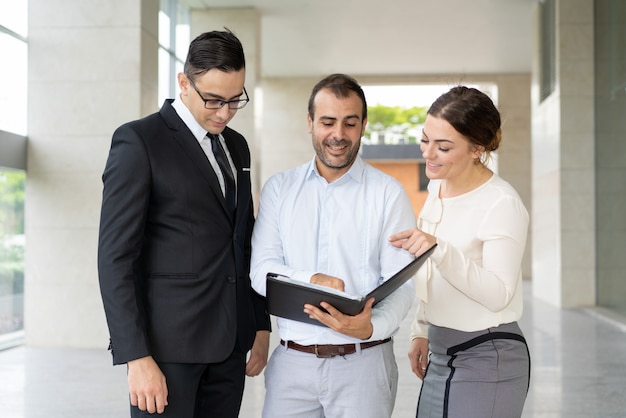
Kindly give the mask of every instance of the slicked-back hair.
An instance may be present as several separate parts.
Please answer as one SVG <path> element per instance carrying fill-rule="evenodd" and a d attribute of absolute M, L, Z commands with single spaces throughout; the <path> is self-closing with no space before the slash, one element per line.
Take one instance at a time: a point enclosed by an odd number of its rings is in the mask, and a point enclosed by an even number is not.
<path fill-rule="evenodd" d="M 236 72 L 245 68 L 245 59 L 242 45 L 238 38 L 229 30 L 225 28 L 225 31 L 214 31 L 206 32 L 196 37 L 190 44 L 186 60 L 184 66 L 184 73 L 192 80 L 198 76 L 203 74 L 212 69 L 217 69 L 224 72 Z"/>
<path fill-rule="evenodd" d="M 314 101 L 316 96 L 322 89 L 326 89 L 332 92 L 337 98 L 347 98 L 352 91 L 362 100 L 363 105 L 362 112 L 362 120 L 367 119 L 367 105 L 365 95 L 359 83 L 353 78 L 344 74 L 332 74 L 319 81 L 314 87 L 311 93 L 308 103 L 308 112 L 312 120 L 314 120 Z"/>
<path fill-rule="evenodd" d="M 490 98 L 484 93 L 477 89 L 464 86 L 456 86 L 436 99 L 430 107 L 427 113 L 435 117 L 445 120 L 458 132 L 475 145 L 482 146 L 487 153 L 497 150 L 501 140 L 501 118 L 499 112 Z"/>

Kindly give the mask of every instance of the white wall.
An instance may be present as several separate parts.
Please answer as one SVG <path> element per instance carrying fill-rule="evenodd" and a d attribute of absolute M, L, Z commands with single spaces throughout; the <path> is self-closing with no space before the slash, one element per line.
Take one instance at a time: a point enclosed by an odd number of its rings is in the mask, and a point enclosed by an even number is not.
<path fill-rule="evenodd" d="M 595 304 L 595 248 L 594 123 L 593 2 L 578 0 L 574 1 L 557 1 L 556 13 L 557 83 L 556 90 L 540 104 L 538 81 L 539 67 L 538 44 L 535 49 L 532 89 L 532 195 L 533 203 L 532 220 L 533 295 L 556 306 L 575 307 Z"/>
<path fill-rule="evenodd" d="M 113 130 L 122 123 L 155 111 L 157 78 L 157 24 L 158 2 L 147 0 L 122 0 L 106 1 L 65 0 L 60 8 L 59 3 L 45 0 L 29 0 L 29 19 L 28 130 L 29 134 L 26 203 L 25 325 L 27 344 L 35 346 L 107 347 L 108 337 L 98 286 L 96 261 L 98 228 L 102 187 L 101 178 Z"/>

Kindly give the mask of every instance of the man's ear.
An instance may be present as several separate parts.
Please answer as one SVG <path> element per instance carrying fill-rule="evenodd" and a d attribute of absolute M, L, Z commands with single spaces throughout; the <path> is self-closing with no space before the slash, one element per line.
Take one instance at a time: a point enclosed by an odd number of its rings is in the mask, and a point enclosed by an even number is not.
<path fill-rule="evenodd" d="M 187 95 L 189 90 L 190 84 L 188 77 L 182 72 L 181 72 L 177 74 L 177 79 L 180 90 L 182 95 Z"/>

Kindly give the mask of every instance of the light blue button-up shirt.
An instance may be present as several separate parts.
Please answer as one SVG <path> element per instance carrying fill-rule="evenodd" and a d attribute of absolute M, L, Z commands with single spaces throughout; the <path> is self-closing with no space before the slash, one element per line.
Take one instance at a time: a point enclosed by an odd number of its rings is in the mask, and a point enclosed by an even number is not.
<path fill-rule="evenodd" d="M 305 165 L 272 176 L 263 187 L 259 208 L 252 239 L 251 277 L 253 286 L 258 293 L 266 295 L 266 273 L 271 272 L 285 275 L 297 280 L 308 282 L 313 274 L 322 273 L 340 278 L 345 281 L 345 291 L 352 295 L 364 295 L 412 261 L 413 255 L 388 243 L 388 236 L 416 226 L 416 219 L 408 197 L 401 184 L 394 179 L 369 165 L 358 156 L 348 172 L 336 181 L 329 183 L 317 172 L 314 159 Z M 373 308 L 372 321 L 374 330 L 370 340 L 384 339 L 396 333 L 400 323 L 410 309 L 414 299 L 414 288 L 411 280 Z M 362 341 L 333 331 L 323 326 L 316 326 L 277 317 L 280 338 L 304 345 L 317 344 L 342 344 Z"/>

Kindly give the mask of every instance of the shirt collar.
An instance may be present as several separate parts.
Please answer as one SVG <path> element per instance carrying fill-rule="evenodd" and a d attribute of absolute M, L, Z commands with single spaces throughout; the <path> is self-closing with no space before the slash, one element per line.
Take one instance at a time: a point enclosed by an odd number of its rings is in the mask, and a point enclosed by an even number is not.
<path fill-rule="evenodd" d="M 206 136 L 207 132 L 197 121 L 192 114 L 183 101 L 178 98 L 172 102 L 172 106 L 188 128 L 194 136 L 199 142 Z"/>
<path fill-rule="evenodd" d="M 345 174 L 333 183 L 338 182 L 342 182 L 349 178 L 355 181 L 360 183 L 362 181 L 363 175 L 365 168 L 365 163 L 359 154 L 357 156 L 351 167 L 349 169 Z M 315 156 L 309 164 L 308 175 L 309 179 L 313 176 L 321 177 L 315 163 Z"/>

